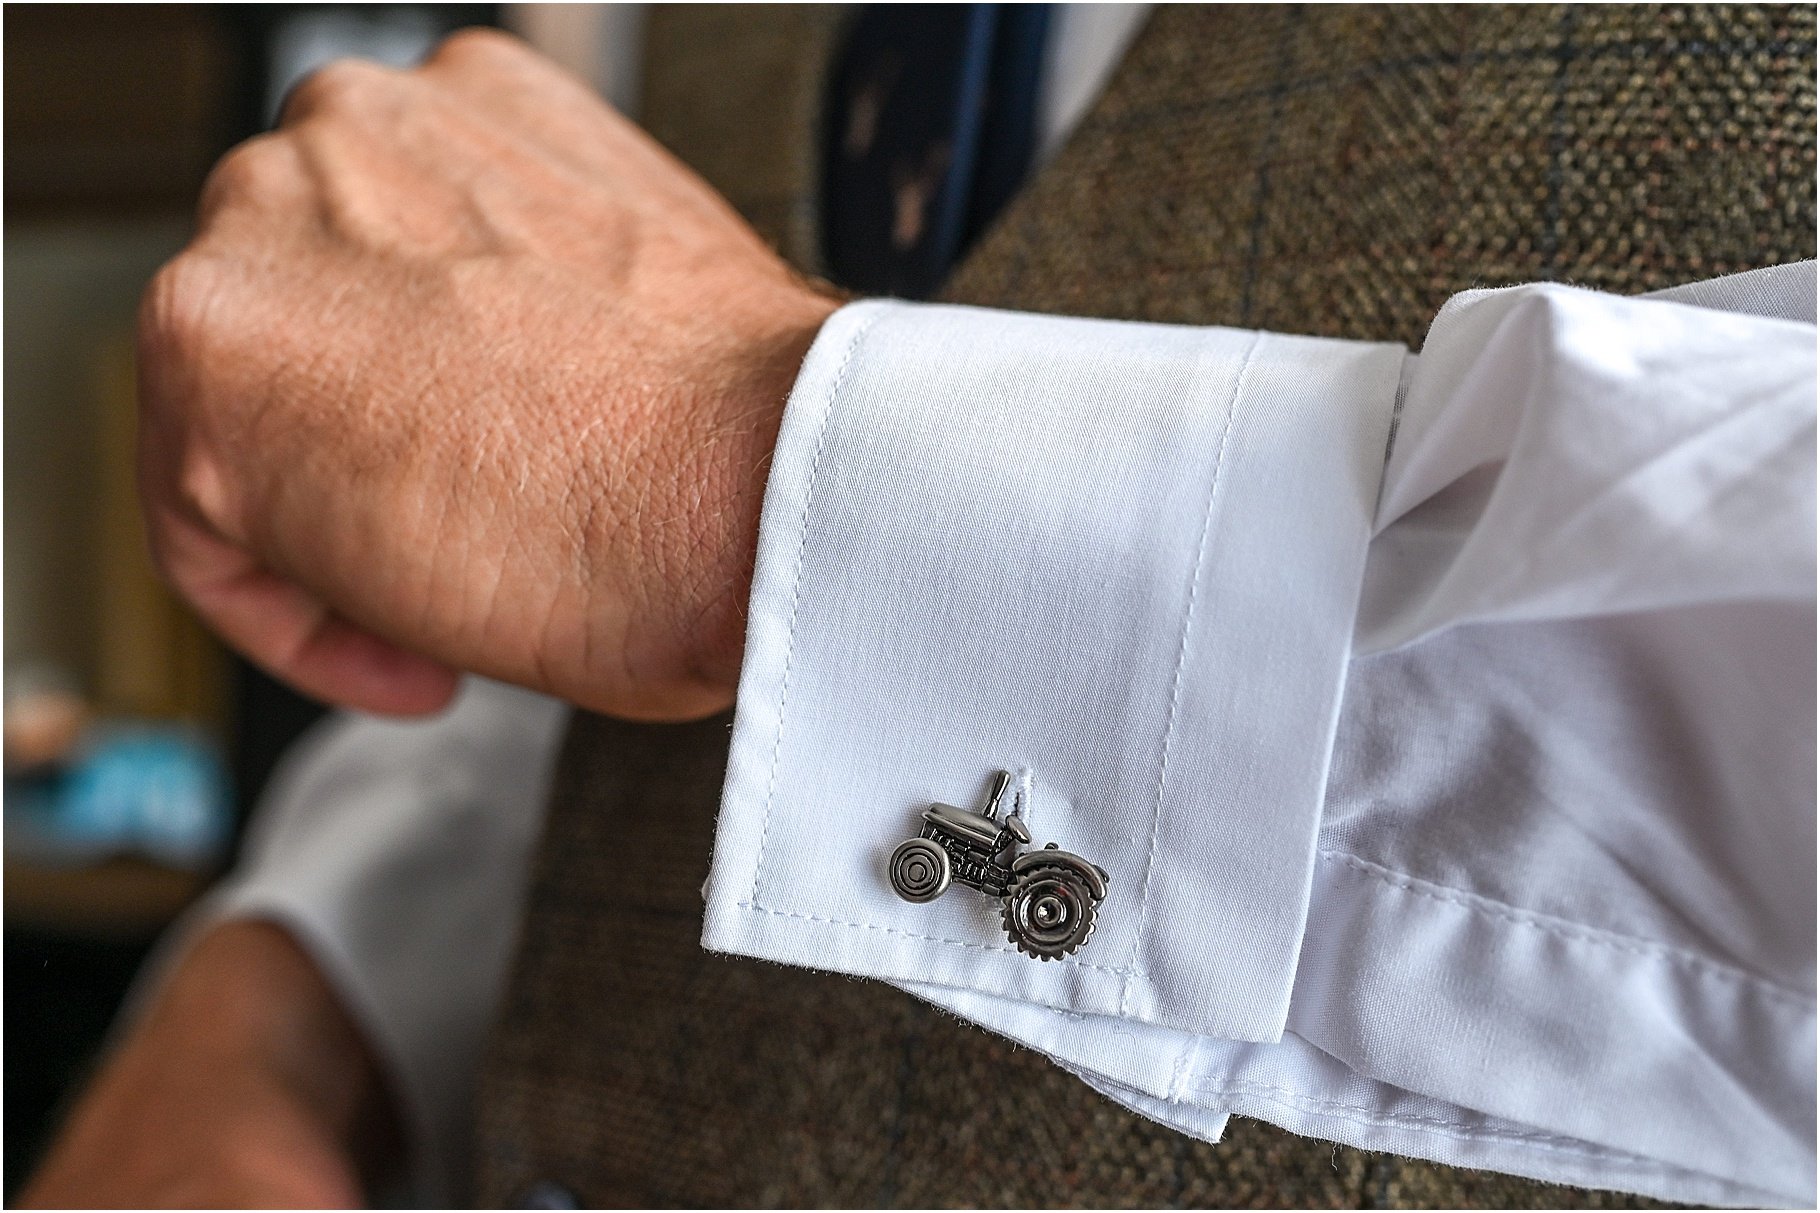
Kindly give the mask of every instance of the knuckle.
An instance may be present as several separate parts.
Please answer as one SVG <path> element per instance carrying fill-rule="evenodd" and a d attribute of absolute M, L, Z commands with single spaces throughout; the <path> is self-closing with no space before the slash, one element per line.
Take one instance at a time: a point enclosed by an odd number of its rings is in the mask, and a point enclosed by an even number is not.
<path fill-rule="evenodd" d="M 173 587 L 181 587 L 185 569 L 181 532 L 184 507 L 174 496 L 167 474 L 162 468 L 142 465 L 138 486 L 141 514 L 144 526 L 145 549 L 154 570 L 160 578 Z"/>
<path fill-rule="evenodd" d="M 139 486 L 148 521 L 154 524 L 170 515 L 210 519 L 218 517 L 227 500 L 225 472 L 199 437 L 211 428 L 208 415 L 213 394 L 208 388 L 215 378 L 208 367 L 214 337 L 209 331 L 216 274 L 207 262 L 186 253 L 165 266 L 154 277 L 142 301 L 139 318 L 140 414 L 137 461 Z M 163 540 L 155 524 L 150 535 L 156 548 Z"/>
<path fill-rule="evenodd" d="M 255 199 L 279 193 L 288 188 L 295 176 L 294 157 L 278 135 L 268 134 L 246 141 L 227 152 L 211 171 L 204 185 L 202 209 L 205 214 L 237 200 Z"/>
<path fill-rule="evenodd" d="M 169 485 L 173 503 L 180 514 L 219 527 L 229 515 L 230 495 L 227 477 L 217 460 L 199 444 L 191 442 L 177 454 Z"/>
<path fill-rule="evenodd" d="M 157 359 L 180 357 L 201 345 L 209 299 L 213 293 L 212 272 L 204 261 L 192 254 L 183 254 L 164 265 L 152 278 L 142 299 L 138 317 L 138 335 L 142 356 Z"/>
<path fill-rule="evenodd" d="M 443 40 L 429 60 L 429 66 L 458 67 L 465 65 L 481 66 L 516 61 L 523 55 L 523 47 L 517 39 L 498 30 L 484 27 L 474 27 L 457 31 Z"/>
<path fill-rule="evenodd" d="M 398 81 L 398 72 L 371 61 L 348 58 L 331 61 L 310 73 L 291 88 L 283 103 L 281 125 L 288 125 L 315 114 L 329 114 L 356 110 L 377 91 L 384 89 Z"/>
<path fill-rule="evenodd" d="M 137 487 L 148 550 L 159 573 L 173 583 L 181 580 L 185 570 L 192 566 L 203 536 L 219 541 L 241 533 L 235 522 L 242 499 L 239 481 L 230 465 L 214 448 L 213 444 L 196 436 L 194 426 L 184 426 L 185 432 L 161 443 L 156 451 L 140 451 Z"/>

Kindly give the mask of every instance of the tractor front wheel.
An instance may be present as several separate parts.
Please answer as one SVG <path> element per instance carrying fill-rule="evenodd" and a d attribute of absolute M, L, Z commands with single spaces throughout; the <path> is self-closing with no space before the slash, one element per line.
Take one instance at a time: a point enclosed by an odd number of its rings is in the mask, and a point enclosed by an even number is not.
<path fill-rule="evenodd" d="M 928 902 L 940 896 L 951 883 L 951 866 L 949 856 L 944 848 L 927 838 L 917 837 L 900 844 L 891 855 L 888 866 L 890 882 L 900 897 L 912 902 Z"/>

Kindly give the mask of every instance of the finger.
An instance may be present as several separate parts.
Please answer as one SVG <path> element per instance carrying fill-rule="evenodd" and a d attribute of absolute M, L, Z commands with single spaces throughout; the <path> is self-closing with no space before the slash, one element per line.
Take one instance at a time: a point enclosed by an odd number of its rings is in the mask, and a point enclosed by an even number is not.
<path fill-rule="evenodd" d="M 279 127 L 287 128 L 319 115 L 339 115 L 358 120 L 372 118 L 377 110 L 390 110 L 397 102 L 407 75 L 400 70 L 369 60 L 346 58 L 332 61 L 310 72 L 292 86 L 280 106 Z"/>
<path fill-rule="evenodd" d="M 488 93 L 503 88 L 509 92 L 527 91 L 553 99 L 572 101 L 580 100 L 605 108 L 605 104 L 587 83 L 513 35 L 492 28 L 471 28 L 458 31 L 445 38 L 417 70 L 421 74 L 444 83 L 461 82 Z"/>
<path fill-rule="evenodd" d="M 388 715 L 424 715 L 444 708 L 457 690 L 460 674 L 444 664 L 391 643 L 337 615 L 314 595 L 268 570 L 245 551 L 187 522 L 168 524 L 159 547 L 160 560 L 170 580 L 223 639 L 269 673 L 309 696 L 359 710 Z"/>

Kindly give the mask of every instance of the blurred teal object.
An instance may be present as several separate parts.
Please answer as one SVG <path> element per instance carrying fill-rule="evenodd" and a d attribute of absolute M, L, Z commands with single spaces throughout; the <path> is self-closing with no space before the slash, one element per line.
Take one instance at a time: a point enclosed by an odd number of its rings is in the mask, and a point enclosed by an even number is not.
<path fill-rule="evenodd" d="M 6 779 L 6 851 L 11 857 L 56 864 L 85 863 L 115 855 L 137 854 L 174 867 L 203 868 L 221 858 L 231 832 L 230 792 L 223 763 L 214 746 L 197 731 L 185 726 L 112 722 L 91 728 L 66 765 Z"/>

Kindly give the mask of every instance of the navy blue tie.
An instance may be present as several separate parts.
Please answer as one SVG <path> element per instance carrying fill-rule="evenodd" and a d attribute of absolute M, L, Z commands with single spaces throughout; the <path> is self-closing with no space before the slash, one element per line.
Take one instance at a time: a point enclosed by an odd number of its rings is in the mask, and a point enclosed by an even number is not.
<path fill-rule="evenodd" d="M 1035 151 L 1038 90 L 1050 5 L 867 5 L 855 21 L 832 74 L 823 150 L 822 211 L 823 252 L 831 280 L 845 289 L 923 299 L 938 289 L 948 272 L 1016 191 L 1030 167 Z"/>

